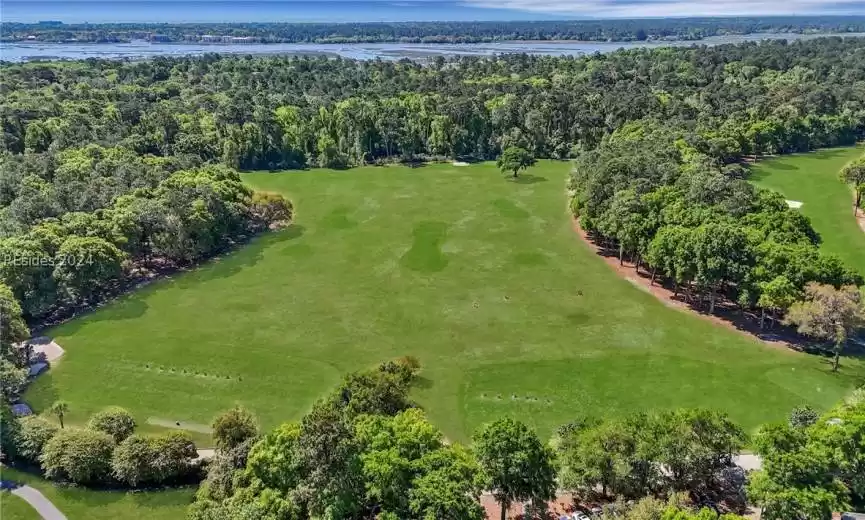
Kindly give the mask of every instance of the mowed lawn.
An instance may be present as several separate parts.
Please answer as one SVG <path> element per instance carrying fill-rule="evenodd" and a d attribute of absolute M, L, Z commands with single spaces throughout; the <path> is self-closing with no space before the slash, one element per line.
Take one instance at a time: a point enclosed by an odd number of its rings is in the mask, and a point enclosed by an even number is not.
<path fill-rule="evenodd" d="M 0 491 L 0 517 L 4 520 L 38 520 L 42 518 L 40 514 L 29 504 L 21 498 L 8 491 Z"/>
<path fill-rule="evenodd" d="M 96 491 L 78 487 L 58 485 L 28 473 L 5 467 L 1 467 L 0 477 L 21 484 L 27 484 L 37 489 L 50 501 L 70 520 L 127 520 L 131 519 L 150 520 L 175 520 L 185 518 L 186 509 L 191 502 L 195 491 L 192 487 L 186 488 L 146 492 Z M 4 520 L 23 520 L 42 518 L 30 505 L 18 497 L 5 491 L 0 494 L 0 517 Z"/>
<path fill-rule="evenodd" d="M 831 374 L 825 360 L 763 345 L 664 304 L 619 277 L 576 236 L 566 211 L 565 180 L 571 166 L 564 162 L 541 162 L 516 182 L 505 179 L 493 165 L 359 168 L 351 170 L 246 174 L 246 180 L 256 188 L 282 192 L 295 202 L 297 222 L 289 229 L 263 236 L 237 251 L 193 271 L 154 284 L 50 332 L 67 349 L 67 356 L 29 389 L 26 399 L 40 410 L 59 397 L 69 401 L 73 423 L 104 406 L 115 404 L 131 409 L 141 423 L 151 418 L 207 424 L 217 412 L 239 402 L 256 412 L 265 427 L 300 417 L 346 373 L 404 355 L 416 355 L 424 367 L 415 397 L 450 438 L 465 440 L 479 424 L 508 414 L 529 422 L 547 436 L 559 425 L 584 415 L 607 415 L 684 406 L 705 406 L 727 411 L 746 428 L 786 416 L 791 408 L 805 403 L 824 410 L 839 400 L 865 375 L 862 364 L 846 359 L 840 374 Z"/>
<path fill-rule="evenodd" d="M 839 172 L 845 165 L 865 153 L 865 146 L 822 150 L 811 153 L 786 156 L 770 159 L 752 166 L 751 180 L 760 186 L 772 189 L 781 193 L 788 199 L 802 202 L 801 211 L 811 219 L 813 225 L 823 239 L 822 248 L 837 255 L 865 276 L 865 235 L 853 216 L 853 196 L 851 188 L 839 180 Z"/>

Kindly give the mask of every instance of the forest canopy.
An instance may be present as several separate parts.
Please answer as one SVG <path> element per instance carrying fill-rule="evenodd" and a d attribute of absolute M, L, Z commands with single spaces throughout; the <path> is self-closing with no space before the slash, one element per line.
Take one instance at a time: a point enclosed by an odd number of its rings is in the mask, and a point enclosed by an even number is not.
<path fill-rule="evenodd" d="M 248 38 L 252 41 L 268 43 L 364 43 L 379 42 L 434 43 L 464 43 L 518 40 L 638 41 L 649 40 L 699 40 L 711 36 L 762 33 L 849 33 L 865 31 L 865 17 L 847 16 L 788 17 L 685 18 L 618 20 L 541 21 L 401 22 L 323 23 L 195 23 L 173 24 L 122 23 L 100 24 L 68 24 L 45 22 L 35 24 L 3 23 L 0 28 L 2 42 L 35 39 L 40 41 L 117 42 L 146 39 L 157 41 L 210 42 L 215 37 Z"/>
<path fill-rule="evenodd" d="M 580 58 L 514 55 L 389 62 L 305 57 L 212 55 L 133 61 L 97 60 L 0 65 L 0 124 L 0 248 L 5 256 L 0 280 L 9 286 L 29 320 L 47 316 L 63 307 L 95 301 L 143 269 L 197 263 L 257 231 L 291 219 L 291 205 L 276 195 L 253 193 L 241 183 L 235 170 L 353 167 L 357 165 L 432 160 L 492 160 L 508 149 L 524 150 L 530 158 L 576 159 L 574 210 L 587 228 L 617 242 L 621 255 L 648 262 L 660 275 L 696 286 L 714 308 L 715 294 L 728 294 L 743 306 L 757 305 L 765 284 L 783 285 L 782 274 L 800 295 L 809 282 L 838 286 L 861 283 L 861 277 L 817 249 L 819 238 L 803 216 L 787 211 L 779 197 L 751 189 L 743 159 L 852 144 L 865 136 L 865 39 L 832 37 L 798 42 L 772 41 L 713 47 L 639 49 Z M 683 229 L 716 238 L 725 231 L 730 243 L 706 245 L 748 253 L 707 274 L 706 267 L 673 265 L 664 248 L 683 238 Z M 658 211 L 650 228 L 630 229 L 626 218 L 633 212 Z M 101 260 L 97 269 L 75 268 L 80 258 Z M 798 266 L 778 266 L 781 258 L 797 258 Z"/>

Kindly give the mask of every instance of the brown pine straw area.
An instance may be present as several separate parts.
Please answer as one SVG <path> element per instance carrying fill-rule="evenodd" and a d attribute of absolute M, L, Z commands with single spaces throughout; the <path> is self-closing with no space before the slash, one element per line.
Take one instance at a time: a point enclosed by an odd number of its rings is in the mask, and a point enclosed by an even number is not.
<path fill-rule="evenodd" d="M 782 349 L 788 352 L 797 351 L 812 351 L 808 342 L 788 327 L 778 324 L 772 324 L 767 316 L 764 330 L 759 327 L 759 315 L 739 308 L 734 302 L 721 298 L 716 302 L 714 314 L 708 314 L 704 308 L 700 306 L 699 298 L 689 302 L 684 291 L 678 294 L 658 276 L 652 285 L 651 273 L 644 269 L 636 269 L 635 264 L 626 260 L 621 264 L 618 255 L 618 250 L 604 247 L 581 227 L 578 219 L 572 217 L 573 229 L 586 245 L 594 251 L 620 276 L 639 288 L 653 295 L 661 302 L 669 307 L 691 313 L 718 326 L 724 327 L 774 348 Z"/>
<path fill-rule="evenodd" d="M 855 211 L 856 219 L 859 225 L 863 232 L 865 232 L 865 210 L 861 210 L 857 209 Z"/>

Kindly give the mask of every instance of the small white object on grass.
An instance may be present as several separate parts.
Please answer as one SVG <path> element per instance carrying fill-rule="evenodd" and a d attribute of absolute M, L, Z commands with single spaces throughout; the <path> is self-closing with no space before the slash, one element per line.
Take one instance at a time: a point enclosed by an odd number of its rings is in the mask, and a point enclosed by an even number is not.
<path fill-rule="evenodd" d="M 803 206 L 803 202 L 791 200 L 786 200 L 787 206 L 794 209 L 798 209 Z"/>
<path fill-rule="evenodd" d="M 469 163 L 460 161 L 455 161 L 451 164 L 453 164 L 453 166 L 458 166 L 460 167 L 465 166 L 469 166 Z"/>

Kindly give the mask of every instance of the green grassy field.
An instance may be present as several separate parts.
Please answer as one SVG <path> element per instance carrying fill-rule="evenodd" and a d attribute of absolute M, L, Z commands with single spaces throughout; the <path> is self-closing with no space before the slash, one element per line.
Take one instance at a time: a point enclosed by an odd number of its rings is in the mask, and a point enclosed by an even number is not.
<path fill-rule="evenodd" d="M 3 466 L 0 472 L 3 478 L 22 484 L 27 484 L 39 490 L 70 520 L 115 520 L 119 519 L 174 520 L 185 518 L 187 506 L 191 503 L 194 492 L 194 488 L 178 489 L 154 492 L 129 492 L 95 491 L 74 487 L 57 486 L 36 476 Z M 18 520 L 41 518 L 29 504 L 7 492 L 0 495 L 0 517 L 4 520 Z"/>
<path fill-rule="evenodd" d="M 838 179 L 838 173 L 846 164 L 865 153 L 865 146 L 822 150 L 813 153 L 785 156 L 772 159 L 753 165 L 750 179 L 758 185 L 780 192 L 788 199 L 803 202 L 801 211 L 811 219 L 813 225 L 823 238 L 822 248 L 837 255 L 865 276 L 865 235 L 854 219 L 852 210 L 853 202 L 852 190 Z"/>
<path fill-rule="evenodd" d="M 4 520 L 37 520 L 42 518 L 35 509 L 22 499 L 12 494 L 8 491 L 0 491 L 0 517 Z"/>
<path fill-rule="evenodd" d="M 141 423 L 150 417 L 206 424 L 220 410 L 240 402 L 255 411 L 266 428 L 300 416 L 345 373 L 405 354 L 422 360 L 422 380 L 414 396 L 451 439 L 465 439 L 478 424 L 509 414 L 535 425 L 543 436 L 579 415 L 614 415 L 633 411 L 699 405 L 725 410 L 747 428 L 785 416 L 791 408 L 806 403 L 823 410 L 836 402 L 865 375 L 863 364 L 845 360 L 841 373 L 834 376 L 823 359 L 768 347 L 665 305 L 618 276 L 574 234 L 567 214 L 564 189 L 569 163 L 541 162 L 516 182 L 506 180 L 493 165 L 359 168 L 353 170 L 247 174 L 245 178 L 254 187 L 286 193 L 296 204 L 297 223 L 289 229 L 263 236 L 236 252 L 193 271 L 154 284 L 50 332 L 67 350 L 67 356 L 30 388 L 25 398 L 39 410 L 61 396 L 70 403 L 72 423 L 109 404 L 130 408 Z"/>

